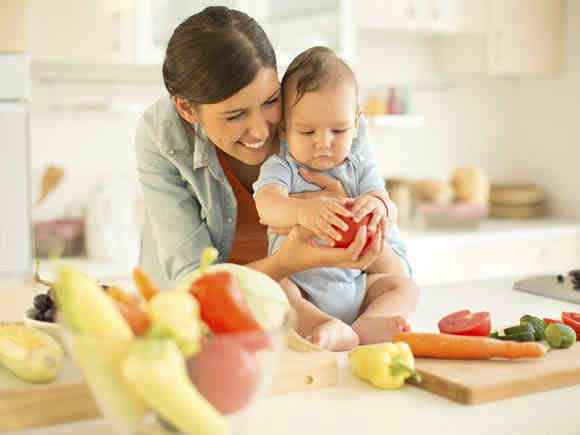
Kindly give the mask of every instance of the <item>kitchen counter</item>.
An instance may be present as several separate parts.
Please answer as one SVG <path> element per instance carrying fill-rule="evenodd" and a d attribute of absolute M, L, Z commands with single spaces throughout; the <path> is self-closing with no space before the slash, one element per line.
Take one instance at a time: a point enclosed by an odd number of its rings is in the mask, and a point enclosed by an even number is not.
<path fill-rule="evenodd" d="M 401 236 L 405 242 L 414 273 L 414 278 L 420 286 L 433 285 L 513 275 L 552 272 L 561 273 L 571 269 L 580 267 L 580 221 L 571 219 L 551 218 L 512 220 L 504 219 L 488 219 L 483 221 L 478 229 L 431 229 L 401 228 Z M 106 281 L 115 280 L 130 281 L 132 265 L 87 258 L 66 258 L 70 262 L 94 278 Z M 40 259 L 40 271 L 42 276 L 50 280 L 54 275 L 53 265 L 48 259 Z"/>
<path fill-rule="evenodd" d="M 420 434 L 427 433 L 456 435 L 496 435 L 522 433 L 529 435 L 577 435 L 580 427 L 580 414 L 577 407 L 580 402 L 580 385 L 476 405 L 462 405 L 410 385 L 394 391 L 376 390 L 351 375 L 344 353 L 339 353 L 340 381 L 336 387 L 263 398 L 246 414 L 230 418 L 235 434 L 318 434 Z M 465 308 L 475 311 L 486 310 L 490 312 L 494 326 L 511 324 L 525 313 L 557 318 L 562 311 L 580 311 L 580 305 L 512 290 L 513 282 L 522 276 L 514 277 L 426 287 L 422 288 L 419 307 L 411 322 L 415 331 L 437 331 L 437 321 L 446 314 Z M 15 435 L 110 435 L 112 430 L 105 420 L 99 419 L 71 424 L 39 428 L 9 433 Z M 0 320 L 17 319 L 30 302 L 24 291 L 17 295 L 4 291 L 0 297 Z"/>

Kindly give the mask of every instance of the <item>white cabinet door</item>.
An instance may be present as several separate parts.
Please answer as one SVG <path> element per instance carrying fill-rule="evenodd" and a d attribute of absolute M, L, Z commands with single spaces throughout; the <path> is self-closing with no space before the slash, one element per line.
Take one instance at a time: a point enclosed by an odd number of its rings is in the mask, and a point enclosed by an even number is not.
<path fill-rule="evenodd" d="M 353 5 L 356 23 L 359 29 L 372 29 L 395 32 L 428 33 L 483 33 L 482 0 L 362 0 Z"/>
<path fill-rule="evenodd" d="M 438 55 L 441 71 L 445 73 L 482 73 L 494 75 L 523 77 L 546 76 L 557 74 L 561 69 L 562 57 L 564 0 L 487 0 L 486 6 L 487 16 L 486 32 L 481 36 L 451 36 L 442 38 L 439 44 L 440 51 Z"/>
<path fill-rule="evenodd" d="M 29 39 L 28 12 L 29 8 L 28 1 L 24 0 L 3 0 L 2 3 L 0 17 L 0 53 L 17 53 L 29 51 Z"/>
<path fill-rule="evenodd" d="M 79 1 L 75 0 L 30 0 L 30 24 L 31 52 L 33 60 L 72 63 L 108 63 L 131 62 L 134 42 L 132 23 L 134 0 L 113 1 L 105 0 Z"/>
<path fill-rule="evenodd" d="M 487 62 L 488 70 L 491 74 L 512 75 L 546 75 L 558 73 L 561 68 L 563 25 L 563 1 L 559 0 L 490 0 L 489 17 L 489 25 L 487 37 Z"/>

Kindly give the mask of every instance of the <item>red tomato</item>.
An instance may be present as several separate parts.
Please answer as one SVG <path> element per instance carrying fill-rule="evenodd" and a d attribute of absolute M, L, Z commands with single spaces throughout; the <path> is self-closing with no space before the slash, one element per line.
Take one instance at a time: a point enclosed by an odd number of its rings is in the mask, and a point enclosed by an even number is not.
<path fill-rule="evenodd" d="M 553 323 L 562 323 L 562 321 L 558 319 L 547 318 L 543 318 L 544 322 L 548 323 L 546 324 Z"/>
<path fill-rule="evenodd" d="M 460 335 L 479 336 L 488 336 L 491 330 L 491 322 L 489 312 L 484 312 L 472 313 L 468 310 L 463 310 L 451 314 L 444 317 L 439 321 L 438 326 L 441 333 Z"/>
<path fill-rule="evenodd" d="M 246 332 L 255 332 L 251 339 L 247 339 L 246 348 L 251 351 L 263 348 L 269 348 L 271 344 L 269 338 L 260 325 L 254 318 L 246 302 L 237 278 L 229 272 L 221 271 L 204 275 L 192 283 L 190 293 L 198 300 L 200 307 L 200 315 L 202 319 L 209 327 L 214 334 Z"/>
<path fill-rule="evenodd" d="M 568 312 L 562 312 L 562 319 L 563 323 L 571 327 L 576 333 L 576 339 L 580 341 L 580 313 Z"/>
<path fill-rule="evenodd" d="M 215 338 L 209 340 L 203 347 L 201 352 L 187 361 L 188 372 L 191 380 L 202 395 L 223 414 L 227 414 L 235 412 L 246 407 L 257 392 L 260 381 L 260 374 L 258 364 L 254 357 L 234 341 Z"/>
<path fill-rule="evenodd" d="M 364 252 L 370 244 L 375 233 L 368 230 L 368 225 L 370 222 L 373 214 L 366 214 L 359 222 L 355 222 L 353 218 L 349 217 L 339 216 L 349 227 L 346 231 L 344 231 L 336 227 L 334 227 L 342 237 L 341 241 L 336 241 L 334 247 L 339 248 L 348 248 L 354 240 L 358 231 L 361 226 L 367 226 L 367 239 L 363 248 L 362 252 Z M 345 208 L 349 209 L 352 207 L 348 204 Z"/>

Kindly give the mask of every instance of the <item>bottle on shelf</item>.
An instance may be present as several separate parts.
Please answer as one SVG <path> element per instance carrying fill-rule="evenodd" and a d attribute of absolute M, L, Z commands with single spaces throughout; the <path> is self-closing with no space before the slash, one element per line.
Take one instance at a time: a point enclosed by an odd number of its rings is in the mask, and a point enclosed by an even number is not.
<path fill-rule="evenodd" d="M 387 104 L 389 114 L 398 115 L 404 114 L 404 103 L 402 99 L 401 94 L 398 88 L 394 87 L 390 87 L 389 90 Z"/>
<path fill-rule="evenodd" d="M 366 115 L 370 117 L 377 116 L 381 116 L 387 113 L 388 108 L 386 103 L 385 103 L 383 98 L 381 98 L 378 92 L 374 92 L 376 93 L 371 94 L 366 103 L 364 107 L 364 111 Z"/>

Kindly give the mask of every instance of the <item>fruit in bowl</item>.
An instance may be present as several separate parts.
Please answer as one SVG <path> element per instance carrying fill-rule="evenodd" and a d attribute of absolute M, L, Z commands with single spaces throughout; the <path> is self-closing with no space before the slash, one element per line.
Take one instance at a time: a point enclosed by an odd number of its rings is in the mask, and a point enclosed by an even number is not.
<path fill-rule="evenodd" d="M 32 307 L 26 310 L 23 317 L 23 322 L 28 326 L 34 328 L 50 335 L 60 343 L 64 345 L 61 333 L 61 328 L 58 322 L 58 313 L 56 301 L 55 283 L 46 280 L 40 277 L 38 270 L 39 264 L 37 261 L 34 277 L 34 281 L 48 288 L 47 289 L 33 297 Z M 111 286 L 104 284 L 100 284 L 102 291 L 108 291 Z"/>
<path fill-rule="evenodd" d="M 290 306 L 280 286 L 268 277 L 250 269 L 213 273 L 209 265 L 217 256 L 217 251 L 212 248 L 206 251 L 199 271 L 172 291 L 159 291 L 143 272 L 136 268 L 134 277 L 142 298 L 137 300 L 120 289 L 104 292 L 87 276 L 70 267 L 62 266 L 55 287 L 57 305 L 66 345 L 83 375 L 103 413 L 121 433 L 135 433 L 140 431 L 225 434 L 229 432 L 225 415 L 246 409 L 268 386 L 272 378 L 277 353 L 284 346 L 285 338 L 293 323 Z"/>

